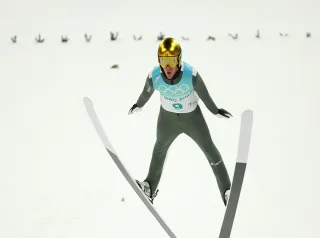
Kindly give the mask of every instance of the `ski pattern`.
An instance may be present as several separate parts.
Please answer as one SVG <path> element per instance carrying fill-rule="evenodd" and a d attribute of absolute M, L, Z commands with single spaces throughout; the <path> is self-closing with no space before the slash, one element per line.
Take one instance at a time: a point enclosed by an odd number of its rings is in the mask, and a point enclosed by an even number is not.
<path fill-rule="evenodd" d="M 177 238 L 173 232 L 166 223 L 149 200 L 141 190 L 129 172 L 125 167 L 117 155 L 115 151 L 107 137 L 102 126 L 94 109 L 92 101 L 86 96 L 83 100 L 85 107 L 90 118 L 105 148 L 108 152 L 116 165 L 130 185 L 134 190 L 139 197 L 155 218 L 169 236 L 171 238 Z"/>
<path fill-rule="evenodd" d="M 235 169 L 229 199 L 220 232 L 219 238 L 229 238 L 231 234 L 232 228 L 236 213 L 246 169 L 250 145 L 253 120 L 253 110 L 247 110 L 242 113 L 241 119 L 240 136 Z M 125 167 L 119 158 L 115 150 L 111 144 L 102 126 L 94 109 L 93 103 L 88 97 L 84 97 L 83 102 L 90 118 L 105 148 L 110 155 L 114 162 L 130 185 L 164 230 L 168 234 L 170 238 L 176 238 L 176 236 L 163 219 L 149 200 L 141 190 L 129 172 Z"/>
<path fill-rule="evenodd" d="M 253 113 L 251 110 L 247 110 L 242 113 L 240 131 L 240 137 L 239 141 L 237 158 L 236 163 L 230 194 L 229 200 L 227 206 L 224 218 L 221 228 L 219 238 L 228 238 L 230 237 L 234 221 L 242 187 L 243 182 L 247 165 L 249 151 L 251 139 L 251 135 L 253 122 Z"/>

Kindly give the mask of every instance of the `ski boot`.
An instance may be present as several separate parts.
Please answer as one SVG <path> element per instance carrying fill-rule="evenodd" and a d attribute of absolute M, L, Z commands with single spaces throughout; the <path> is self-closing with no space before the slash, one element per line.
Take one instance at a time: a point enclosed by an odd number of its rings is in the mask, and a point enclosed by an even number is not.
<path fill-rule="evenodd" d="M 226 207 L 227 205 L 229 200 L 230 194 L 230 189 L 229 189 L 225 191 L 224 198 L 224 203 Z"/>
<path fill-rule="evenodd" d="M 159 190 L 158 189 L 154 192 L 152 196 L 151 195 L 151 188 L 148 182 L 146 181 L 141 182 L 138 180 L 136 180 L 137 183 L 140 188 L 144 193 L 152 204 L 153 204 L 153 201 L 155 197 L 156 197 Z"/>

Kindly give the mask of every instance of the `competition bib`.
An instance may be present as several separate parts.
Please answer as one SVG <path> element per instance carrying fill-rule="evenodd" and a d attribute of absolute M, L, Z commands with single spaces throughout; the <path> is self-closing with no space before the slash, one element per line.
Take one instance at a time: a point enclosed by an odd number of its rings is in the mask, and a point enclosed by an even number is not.
<path fill-rule="evenodd" d="M 193 111 L 197 107 L 199 98 L 193 88 L 192 77 L 192 67 L 185 63 L 183 63 L 182 67 L 182 71 L 183 75 L 179 83 L 174 85 L 171 85 L 164 82 L 161 76 L 161 71 L 159 66 L 154 68 L 152 73 L 152 77 L 154 89 L 160 92 L 160 98 L 162 107 L 166 110 L 171 112 L 178 113 L 187 113 Z"/>

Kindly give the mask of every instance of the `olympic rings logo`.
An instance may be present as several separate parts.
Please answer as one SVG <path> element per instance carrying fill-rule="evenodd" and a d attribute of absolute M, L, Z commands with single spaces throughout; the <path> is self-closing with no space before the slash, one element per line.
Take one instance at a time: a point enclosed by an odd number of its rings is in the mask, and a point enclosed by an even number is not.
<path fill-rule="evenodd" d="M 171 86 L 167 87 L 163 85 L 160 85 L 158 88 L 159 91 L 164 94 L 169 95 L 175 95 L 180 96 L 187 92 L 188 92 L 189 88 L 189 86 L 185 84 L 183 84 L 179 87 L 175 86 Z"/>

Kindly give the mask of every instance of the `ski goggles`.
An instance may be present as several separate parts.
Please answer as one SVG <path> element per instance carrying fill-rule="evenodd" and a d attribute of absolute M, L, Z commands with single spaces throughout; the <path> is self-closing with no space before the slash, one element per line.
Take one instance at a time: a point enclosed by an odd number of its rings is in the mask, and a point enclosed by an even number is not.
<path fill-rule="evenodd" d="M 164 57 L 158 57 L 159 64 L 164 68 L 166 68 L 168 66 L 172 68 L 176 67 L 179 63 L 179 57 L 173 56 L 166 56 Z"/>

